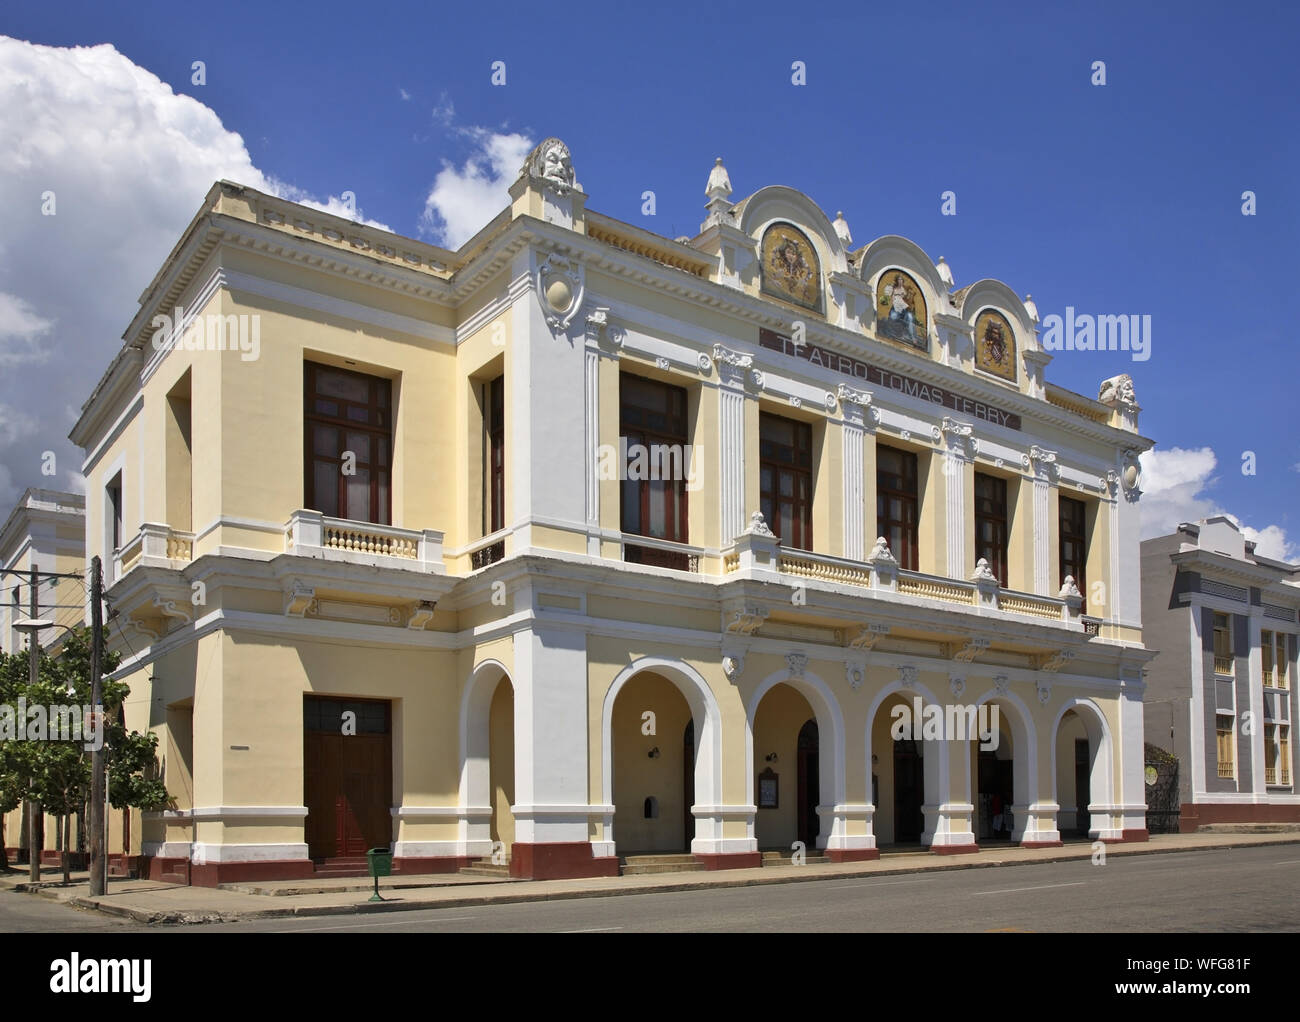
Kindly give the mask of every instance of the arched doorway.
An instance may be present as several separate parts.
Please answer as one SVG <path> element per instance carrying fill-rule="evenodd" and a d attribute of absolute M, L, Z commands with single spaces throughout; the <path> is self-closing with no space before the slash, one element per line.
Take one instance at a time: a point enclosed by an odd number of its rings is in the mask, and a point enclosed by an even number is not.
<path fill-rule="evenodd" d="M 515 824 L 512 808 L 515 802 L 514 711 L 514 689 L 505 676 L 498 683 L 492 696 L 489 713 L 489 773 L 491 817 L 490 834 L 495 850 L 499 848 L 508 862 L 515 837 Z"/>
<path fill-rule="evenodd" d="M 755 835 L 759 850 L 776 851 L 789 856 L 795 841 L 802 841 L 809 854 L 825 844 L 826 835 L 821 835 L 817 808 L 822 802 L 821 740 L 813 708 L 801 692 L 789 684 L 777 683 L 761 697 L 753 721 L 753 748 L 756 777 L 756 803 Z"/>
<path fill-rule="evenodd" d="M 489 660 L 479 664 L 467 682 L 461 702 L 460 731 L 461 759 L 460 814 L 456 854 L 472 859 L 496 856 L 497 866 L 508 862 L 515 837 L 513 810 L 516 789 L 515 780 L 514 687 L 504 667 L 499 661 Z"/>
<path fill-rule="evenodd" d="M 924 740 L 923 720 L 939 703 L 929 688 L 900 679 L 882 690 L 867 711 L 866 753 L 871 775 L 872 804 L 875 808 L 871 824 L 878 846 L 932 846 L 953 844 L 939 809 L 949 797 L 949 742 Z"/>
<path fill-rule="evenodd" d="M 687 824 L 694 798 L 694 785 L 686 783 L 694 761 L 694 729 L 686 730 L 693 720 L 689 703 L 672 681 L 652 671 L 644 671 L 627 680 L 615 698 L 611 720 L 614 826 L 619 854 L 624 856 L 645 853 L 689 853 L 693 829 Z"/>
<path fill-rule="evenodd" d="M 818 728 L 815 719 L 808 719 L 800 730 L 797 743 L 797 767 L 798 811 L 797 829 L 798 839 L 804 843 L 806 849 L 816 849 L 820 826 L 817 808 L 820 803 L 819 757 L 820 753 Z"/>
<path fill-rule="evenodd" d="M 936 774 L 938 749 L 927 750 L 923 741 L 912 738 L 908 730 L 901 739 L 895 737 L 895 723 L 913 720 L 917 697 L 911 691 L 895 691 L 884 698 L 874 713 L 869 726 L 870 769 L 872 777 L 873 827 L 878 845 L 917 845 L 927 838 L 923 808 L 928 795 L 938 797 L 937 776 L 928 785 L 926 774 Z M 927 763 L 926 752 L 932 753 Z"/>
<path fill-rule="evenodd" d="M 1115 827 L 1107 807 L 1114 801 L 1112 785 L 1112 747 L 1109 728 L 1099 708 L 1089 699 L 1072 699 L 1061 708 L 1053 727 L 1052 774 L 1055 800 L 1059 806 L 1057 826 L 1062 838 L 1118 839 L 1123 832 Z"/>
<path fill-rule="evenodd" d="M 1009 729 L 999 715 L 996 727 L 990 719 L 991 749 L 985 749 L 979 737 L 970 740 L 971 770 L 970 776 L 973 780 L 972 801 L 974 808 L 973 827 L 977 843 L 983 844 L 993 841 L 1010 842 L 1015 824 L 1013 809 L 1018 795 L 1023 796 L 1016 788 L 1014 773 L 1015 752 Z"/>

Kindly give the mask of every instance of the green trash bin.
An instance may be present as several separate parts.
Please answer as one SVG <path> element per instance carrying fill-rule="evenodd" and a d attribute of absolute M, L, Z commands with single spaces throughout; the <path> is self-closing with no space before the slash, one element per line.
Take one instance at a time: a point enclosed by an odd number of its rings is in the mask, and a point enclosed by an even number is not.
<path fill-rule="evenodd" d="M 367 853 L 370 874 L 374 881 L 374 893 L 369 900 L 373 902 L 385 900 L 380 897 L 378 889 L 378 879 L 382 876 L 391 876 L 392 870 L 392 851 L 388 848 L 371 848 Z"/>

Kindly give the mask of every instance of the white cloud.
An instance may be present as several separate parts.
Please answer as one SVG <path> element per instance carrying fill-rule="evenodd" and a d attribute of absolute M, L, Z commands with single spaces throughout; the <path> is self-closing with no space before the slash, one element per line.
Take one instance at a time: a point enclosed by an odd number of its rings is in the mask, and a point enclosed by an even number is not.
<path fill-rule="evenodd" d="M 509 204 L 508 189 L 535 143 L 527 137 L 517 133 L 500 133 L 481 128 L 470 128 L 461 132 L 472 142 L 472 151 L 460 168 L 446 161 L 434 181 L 426 201 L 422 223 L 440 245 L 454 249 L 459 247 Z"/>
<path fill-rule="evenodd" d="M 30 304 L 20 297 L 0 291 L 0 367 L 9 368 L 24 362 L 42 362 L 49 356 L 49 347 L 40 343 L 54 326 L 54 322 L 37 314 Z"/>
<path fill-rule="evenodd" d="M 437 103 L 432 111 L 432 116 L 435 121 L 444 125 L 449 126 L 455 118 L 455 107 L 446 92 L 442 92 Z"/>
<path fill-rule="evenodd" d="M 1288 540 L 1284 529 L 1276 524 L 1259 529 L 1244 524 L 1239 517 L 1224 508 L 1204 491 L 1212 488 L 1217 480 L 1213 473 L 1218 463 L 1213 448 L 1187 449 L 1174 447 L 1164 451 L 1146 451 L 1140 457 L 1142 472 L 1142 538 L 1168 535 L 1182 522 L 1193 522 L 1215 515 L 1224 515 L 1239 527 L 1246 538 L 1256 543 L 1256 553 L 1265 557 L 1288 561 L 1294 561 L 1300 554 L 1296 544 Z"/>
<path fill-rule="evenodd" d="M 321 203 L 255 167 L 241 136 L 227 129 L 215 112 L 196 99 L 179 93 L 109 45 L 69 48 L 44 46 L 0 36 L 0 115 L 7 130 L 0 155 L 0 355 L 0 510 L 28 485 L 50 485 L 40 474 L 40 452 L 54 449 L 60 465 L 80 465 L 80 455 L 65 438 L 71 424 L 66 409 L 79 409 L 119 348 L 121 335 L 137 307 L 137 300 L 217 179 L 223 178 L 349 216 L 339 196 Z M 42 215 L 43 194 L 54 192 L 54 215 Z"/>
<path fill-rule="evenodd" d="M 408 91 L 403 88 L 399 88 L 399 93 L 400 97 L 403 101 L 407 101 L 411 100 L 412 96 Z"/>

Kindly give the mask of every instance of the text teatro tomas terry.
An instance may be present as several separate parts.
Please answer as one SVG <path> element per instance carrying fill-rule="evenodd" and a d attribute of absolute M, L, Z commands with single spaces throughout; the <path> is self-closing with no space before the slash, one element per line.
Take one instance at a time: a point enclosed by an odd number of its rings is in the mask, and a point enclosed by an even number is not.
<path fill-rule="evenodd" d="M 824 367 L 861 380 L 931 402 L 964 414 L 1015 430 L 1021 430 L 1021 420 L 1019 415 L 891 371 L 884 370 L 852 357 L 807 343 L 797 344 L 789 338 L 770 330 L 760 329 L 760 346 Z"/>

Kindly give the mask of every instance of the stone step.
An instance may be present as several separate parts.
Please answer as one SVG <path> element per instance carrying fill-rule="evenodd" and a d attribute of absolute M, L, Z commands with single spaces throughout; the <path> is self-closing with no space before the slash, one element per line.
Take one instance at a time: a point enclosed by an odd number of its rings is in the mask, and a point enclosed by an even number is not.
<path fill-rule="evenodd" d="M 1258 823 L 1218 823 L 1198 825 L 1196 833 L 1245 834 L 1300 833 L 1300 823 L 1272 822 L 1260 822 Z"/>
<path fill-rule="evenodd" d="M 654 865 L 690 864 L 695 862 L 694 855 L 687 853 L 649 853 L 645 854 L 634 854 L 621 857 L 624 865 L 646 866 Z"/>
<path fill-rule="evenodd" d="M 788 853 L 772 851 L 763 851 L 762 856 L 762 866 L 788 866 L 792 864 L 792 853 Z M 805 864 L 816 864 L 830 862 L 829 857 L 823 855 L 805 854 Z"/>
<path fill-rule="evenodd" d="M 466 875 L 481 876 L 509 877 L 509 859 L 504 863 L 493 863 L 490 858 L 477 859 L 469 866 L 461 868 L 458 872 Z"/>
<path fill-rule="evenodd" d="M 704 871 L 706 866 L 690 857 L 685 857 L 691 860 L 687 862 L 658 863 L 625 865 L 621 867 L 621 875 L 647 875 L 651 874 Z"/>
<path fill-rule="evenodd" d="M 648 853 L 644 854 L 634 854 L 622 857 L 620 875 L 644 875 L 679 872 L 695 872 L 705 870 L 705 866 L 688 853 Z"/>

